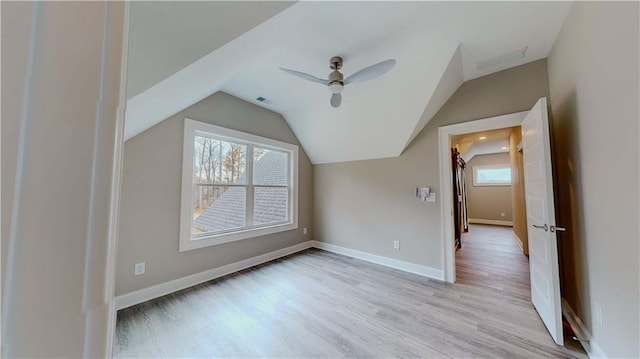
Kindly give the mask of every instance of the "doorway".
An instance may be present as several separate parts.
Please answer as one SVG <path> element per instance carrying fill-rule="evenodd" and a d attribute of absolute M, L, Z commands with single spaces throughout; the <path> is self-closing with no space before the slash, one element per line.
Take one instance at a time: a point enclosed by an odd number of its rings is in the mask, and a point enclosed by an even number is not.
<path fill-rule="evenodd" d="M 531 241 L 529 266 L 530 270 L 530 291 L 531 301 L 545 324 L 551 336 L 558 345 L 563 345 L 562 316 L 556 232 L 566 230 L 555 224 L 555 211 L 547 99 L 541 97 L 530 111 L 516 113 L 439 128 L 440 165 L 443 201 L 441 203 L 443 256 L 445 279 L 449 282 L 455 282 L 456 276 L 454 244 L 452 233 L 454 213 L 453 208 L 453 200 L 452 161 L 449 157 L 452 137 L 456 135 L 518 126 L 522 126 L 522 140 L 523 158 L 526 204 L 526 225 L 528 237 Z"/>
<path fill-rule="evenodd" d="M 439 130 L 440 160 L 440 171 L 442 187 L 442 202 L 441 209 L 443 248 L 443 257 L 445 281 L 452 283 L 456 281 L 455 254 L 454 238 L 453 203 L 447 199 L 453 198 L 453 190 L 451 174 L 453 170 L 451 158 L 451 148 L 452 138 L 466 134 L 512 128 L 520 125 L 529 111 L 526 111 L 473 121 L 442 127 Z M 467 175 L 472 175 L 469 171 Z"/>
<path fill-rule="evenodd" d="M 454 202 L 454 239 L 456 250 L 460 250 L 470 226 L 481 224 L 507 227 L 512 229 L 516 242 L 526 256 L 528 248 L 526 228 L 526 215 L 523 173 L 523 154 L 521 150 L 521 126 L 451 136 Z"/>

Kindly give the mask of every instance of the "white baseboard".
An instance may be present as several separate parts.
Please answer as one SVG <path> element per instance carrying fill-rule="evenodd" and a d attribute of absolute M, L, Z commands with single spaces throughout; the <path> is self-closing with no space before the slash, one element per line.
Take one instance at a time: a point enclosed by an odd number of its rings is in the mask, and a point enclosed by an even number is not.
<path fill-rule="evenodd" d="M 587 353 L 589 357 L 593 359 L 608 358 L 597 343 L 593 339 L 592 335 L 581 320 L 576 314 L 568 302 L 563 297 L 562 302 L 562 311 L 564 316 L 571 327 L 572 330 L 577 338 L 584 339 L 579 341 L 580 343 Z"/>
<path fill-rule="evenodd" d="M 591 341 L 590 343 L 591 351 L 587 353 L 591 359 L 607 359 L 608 357 L 602 350 L 598 343 L 592 340 Z"/>
<path fill-rule="evenodd" d="M 316 241 L 313 241 L 313 247 L 362 260 L 381 265 L 408 272 L 426 277 L 444 281 L 444 270 L 421 265 L 381 256 L 343 247 L 328 243 Z"/>
<path fill-rule="evenodd" d="M 468 219 L 469 223 L 481 224 L 494 225 L 503 226 L 507 226 L 512 227 L 514 222 L 510 221 L 493 220 L 485 219 L 476 219 L 470 218 Z"/>
<path fill-rule="evenodd" d="M 522 240 L 521 240 L 515 232 L 513 232 L 513 235 L 516 242 L 519 246 L 520 248 L 523 252 L 524 254 L 524 249 Z"/>
<path fill-rule="evenodd" d="M 439 280 L 444 280 L 444 274 L 443 270 L 376 255 L 339 246 L 323 242 L 313 241 L 308 241 L 292 246 L 247 259 L 209 270 L 187 276 L 115 297 L 117 311 L 122 309 L 141 303 L 193 286 L 202 283 L 273 260 L 313 247 L 363 260 L 396 269 Z"/>
<path fill-rule="evenodd" d="M 116 297 L 116 309 L 119 310 L 187 288 L 202 283 L 239 271 L 270 261 L 304 250 L 313 247 L 313 241 L 307 241 L 292 246 L 236 262 L 220 267 L 187 276 L 122 295 Z"/>

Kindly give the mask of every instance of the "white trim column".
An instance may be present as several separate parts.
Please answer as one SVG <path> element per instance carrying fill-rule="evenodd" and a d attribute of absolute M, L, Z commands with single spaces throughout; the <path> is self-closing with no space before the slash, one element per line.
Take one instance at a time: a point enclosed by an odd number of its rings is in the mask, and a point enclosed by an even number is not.
<path fill-rule="evenodd" d="M 20 128 L 14 133 L 2 132 L 3 141 L 14 134 L 18 139 L 10 150 L 16 165 L 4 168 L 5 153 L 3 153 L 3 176 L 13 176 L 13 195 L 10 205 L 3 198 L 2 207 L 10 211 L 11 221 L 1 223 L 8 226 L 7 259 L 3 292 L 2 357 L 104 357 L 108 355 L 110 305 L 113 301 L 113 293 L 109 293 L 108 269 L 113 268 L 114 257 L 107 254 L 116 236 L 110 229 L 118 209 L 112 209 L 113 169 L 120 90 L 124 15 L 124 2 L 39 2 L 30 4 L 2 3 L 3 18 L 13 18 L 6 37 L 3 30 L 3 49 L 7 54 L 18 53 L 28 43 L 28 55 L 20 61 L 3 61 L 3 73 L 23 72 L 23 77 L 5 85 L 23 89 L 18 99 L 2 104 L 3 128 Z M 5 116 L 6 111 L 21 114 L 17 116 Z"/>

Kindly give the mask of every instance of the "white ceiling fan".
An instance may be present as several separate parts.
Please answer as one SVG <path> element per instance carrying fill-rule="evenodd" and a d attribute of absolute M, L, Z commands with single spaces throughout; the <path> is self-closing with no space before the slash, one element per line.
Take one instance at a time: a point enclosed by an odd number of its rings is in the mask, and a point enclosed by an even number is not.
<path fill-rule="evenodd" d="M 284 68 L 280 68 L 282 71 L 309 81 L 328 86 L 329 90 L 332 94 L 330 101 L 331 106 L 335 108 L 340 106 L 342 98 L 341 93 L 345 85 L 352 83 L 362 82 L 374 79 L 384 74 L 393 68 L 396 63 L 396 59 L 389 59 L 365 68 L 349 76 L 345 79 L 343 75 L 339 70 L 343 64 L 343 59 L 338 56 L 330 58 L 330 67 L 333 71 L 329 75 L 329 79 L 322 79 L 306 73 Z"/>

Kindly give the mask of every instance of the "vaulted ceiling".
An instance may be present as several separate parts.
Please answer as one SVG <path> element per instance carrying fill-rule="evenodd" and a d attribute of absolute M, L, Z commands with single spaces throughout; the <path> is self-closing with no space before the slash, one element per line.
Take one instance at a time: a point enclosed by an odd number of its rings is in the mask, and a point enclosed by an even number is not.
<path fill-rule="evenodd" d="M 282 114 L 300 141 L 313 163 L 325 163 L 398 156 L 461 84 L 465 81 L 546 57 L 570 7 L 567 2 L 302 2 L 298 3 L 264 2 L 247 3 L 239 2 L 134 2 L 132 6 L 129 83 L 125 137 L 130 138 L 179 111 L 218 91 L 223 91 Z M 330 94 L 326 87 L 290 76 L 280 71 L 279 67 L 291 68 L 325 78 L 329 71 L 329 58 L 338 55 L 344 58 L 343 72 L 346 76 L 366 66 L 391 58 L 397 59 L 397 65 L 390 72 L 375 80 L 346 86 L 341 107 L 334 109 L 329 104 Z M 261 95 L 272 103 L 267 105 L 254 100 Z"/>

